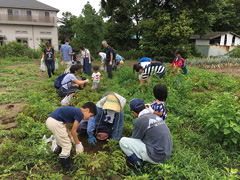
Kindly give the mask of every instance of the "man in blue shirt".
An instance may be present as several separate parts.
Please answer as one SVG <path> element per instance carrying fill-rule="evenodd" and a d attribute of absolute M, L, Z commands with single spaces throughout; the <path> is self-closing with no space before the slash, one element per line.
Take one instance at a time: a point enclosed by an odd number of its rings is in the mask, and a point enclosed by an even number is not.
<path fill-rule="evenodd" d="M 112 48 L 108 45 L 106 41 L 102 41 L 102 45 L 103 45 L 105 49 L 106 47 L 106 64 L 107 68 L 108 78 L 112 79 L 113 75 L 112 74 L 112 68 L 113 56 L 113 52 Z"/>
<path fill-rule="evenodd" d="M 91 102 L 87 102 L 81 107 L 83 108 L 67 107 L 62 107 L 58 108 L 51 113 L 48 118 L 46 122 L 46 125 L 48 129 L 52 132 L 55 138 L 57 143 L 61 148 L 62 149 L 60 155 L 59 153 L 60 161 L 60 162 L 62 166 L 64 174 L 68 171 L 72 171 L 77 167 L 74 165 L 70 165 L 70 152 L 72 147 L 72 143 L 76 145 L 76 153 L 82 153 L 84 150 L 82 145 L 77 136 L 77 130 L 79 123 L 83 120 L 87 120 L 91 117 L 96 115 L 97 113 L 97 108 L 95 104 Z M 73 124 L 70 134 L 69 127 L 68 129 L 69 124 Z"/>
<path fill-rule="evenodd" d="M 65 39 L 65 43 L 63 46 L 62 44 L 60 49 L 61 55 L 61 63 L 63 63 L 65 67 L 65 69 L 64 73 L 66 73 L 70 72 L 70 68 L 72 64 L 71 59 L 72 61 L 72 57 L 70 57 L 76 53 L 72 52 L 72 47 L 68 44 L 70 43 L 70 39 L 68 38 Z"/>

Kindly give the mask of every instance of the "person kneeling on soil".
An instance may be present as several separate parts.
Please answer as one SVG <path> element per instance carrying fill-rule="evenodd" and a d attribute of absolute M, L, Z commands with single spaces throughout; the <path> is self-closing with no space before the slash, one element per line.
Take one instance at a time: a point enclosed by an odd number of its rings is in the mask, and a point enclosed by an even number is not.
<path fill-rule="evenodd" d="M 89 82 L 89 80 L 87 79 L 82 81 L 78 80 L 76 76 L 74 75 L 78 74 L 78 72 L 81 67 L 78 65 L 72 65 L 70 69 L 70 73 L 66 75 L 63 79 L 61 83 L 62 86 L 59 88 L 58 93 L 60 97 L 64 97 L 71 94 L 75 93 L 79 86 L 84 85 L 84 84 Z"/>
<path fill-rule="evenodd" d="M 124 137 L 119 141 L 120 146 L 123 151 L 127 156 L 127 160 L 138 168 L 142 168 L 144 164 L 142 161 L 146 161 L 155 164 L 164 163 L 165 160 L 170 158 L 173 144 L 171 135 L 170 131 L 165 123 L 163 119 L 156 115 L 151 113 L 151 110 L 149 110 L 141 99 L 135 98 L 130 101 L 129 105 L 132 112 L 137 117 L 133 125 L 132 138 Z"/>
<path fill-rule="evenodd" d="M 70 165 L 70 152 L 72 147 L 72 143 L 76 145 L 76 153 L 81 153 L 85 150 L 84 149 L 82 145 L 77 136 L 77 129 L 79 124 L 82 120 L 86 120 L 93 116 L 95 116 L 97 112 L 97 108 L 95 104 L 91 102 L 87 102 L 81 107 L 83 108 L 67 107 L 62 107 L 58 108 L 51 113 L 46 121 L 46 125 L 48 129 L 52 132 L 55 138 L 57 143 L 61 148 L 62 149 L 60 155 L 59 153 L 60 160 L 61 166 L 62 164 L 63 173 L 66 173 L 68 171 L 72 171 L 77 168 L 76 167 L 75 165 Z M 68 127 L 69 124 L 73 124 L 70 134 Z"/>
<path fill-rule="evenodd" d="M 120 140 L 122 132 L 123 124 L 124 121 L 123 110 L 122 110 L 126 102 L 126 99 L 116 93 L 112 92 L 108 92 L 110 93 L 105 94 L 101 100 L 97 103 L 97 114 L 95 117 L 91 117 L 88 121 L 83 122 L 79 124 L 78 131 L 80 133 L 87 133 L 89 137 L 89 141 L 88 141 L 90 145 L 96 145 L 97 140 L 95 139 L 103 140 L 107 139 L 109 137 L 113 139 Z M 96 133 L 96 139 L 94 136 L 94 130 Z"/>
<path fill-rule="evenodd" d="M 150 76 L 155 73 L 156 73 L 157 77 L 158 75 L 160 79 L 161 78 L 165 75 L 166 71 L 165 67 L 161 63 L 155 62 L 157 63 L 151 63 L 144 67 L 142 67 L 142 66 L 138 64 L 134 64 L 133 69 L 134 70 L 137 72 L 139 72 L 141 74 L 140 79 L 140 85 L 143 85 L 146 79 L 149 85 L 150 83 Z"/>

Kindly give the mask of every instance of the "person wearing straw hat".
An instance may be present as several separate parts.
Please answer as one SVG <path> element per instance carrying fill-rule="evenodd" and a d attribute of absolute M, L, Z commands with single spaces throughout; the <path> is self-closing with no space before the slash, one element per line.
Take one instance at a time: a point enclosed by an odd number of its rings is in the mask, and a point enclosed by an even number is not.
<path fill-rule="evenodd" d="M 89 141 L 88 141 L 90 145 L 96 145 L 97 139 L 100 140 L 104 140 L 108 138 L 117 139 L 115 140 L 120 140 L 122 132 L 123 124 L 124 121 L 123 110 L 122 110 L 126 102 L 126 99 L 118 94 L 113 92 L 106 93 L 103 97 L 97 104 L 98 109 L 97 110 L 97 115 L 91 118 L 83 124 L 83 123 L 79 125 L 78 132 L 82 133 L 86 132 L 86 128 L 87 129 L 87 133 L 89 137 Z M 94 130 L 95 131 L 96 139 L 94 136 Z"/>
<path fill-rule="evenodd" d="M 138 168 L 142 168 L 144 164 L 143 165 L 143 160 L 154 164 L 164 163 L 166 159 L 170 158 L 173 145 L 172 138 L 170 131 L 168 127 L 165 123 L 162 118 L 152 113 L 153 109 L 148 109 L 151 107 L 146 107 L 142 99 L 135 98 L 130 101 L 129 105 L 131 110 L 136 118 L 133 125 L 133 130 L 131 138 L 126 137 L 122 137 L 119 143 L 122 150 L 126 155 L 128 160 L 134 165 Z"/>

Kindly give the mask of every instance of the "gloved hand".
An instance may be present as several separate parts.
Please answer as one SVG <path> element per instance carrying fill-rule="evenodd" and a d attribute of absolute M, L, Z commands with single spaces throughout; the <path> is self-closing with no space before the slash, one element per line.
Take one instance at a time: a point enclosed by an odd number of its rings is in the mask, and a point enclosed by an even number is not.
<path fill-rule="evenodd" d="M 75 145 L 75 142 L 73 137 L 70 138 L 72 144 Z"/>
<path fill-rule="evenodd" d="M 87 79 L 84 81 L 87 83 L 89 83 L 89 80 Z"/>
<path fill-rule="evenodd" d="M 43 60 L 45 59 L 41 58 L 41 62 L 43 62 Z"/>
<path fill-rule="evenodd" d="M 81 144 L 76 144 L 76 153 L 78 154 L 83 153 L 84 149 L 81 142 L 79 143 Z"/>
<path fill-rule="evenodd" d="M 109 65 L 112 65 L 112 61 L 110 61 Z"/>
<path fill-rule="evenodd" d="M 153 114 L 154 112 L 154 110 L 152 109 L 150 104 L 145 104 L 146 108 L 146 110 L 147 108 L 149 112 Z"/>
<path fill-rule="evenodd" d="M 92 135 L 91 137 L 90 135 L 88 142 L 91 146 L 95 146 L 97 142 L 96 138 Z"/>

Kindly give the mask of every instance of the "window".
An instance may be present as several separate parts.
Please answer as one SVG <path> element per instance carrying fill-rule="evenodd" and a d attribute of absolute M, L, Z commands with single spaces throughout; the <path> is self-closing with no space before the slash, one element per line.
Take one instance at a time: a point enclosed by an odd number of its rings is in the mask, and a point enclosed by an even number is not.
<path fill-rule="evenodd" d="M 41 43 L 42 43 L 46 44 L 44 43 L 49 42 L 51 44 L 52 44 L 52 40 L 50 39 L 41 39 Z"/>
<path fill-rule="evenodd" d="M 28 31 L 20 31 L 18 30 L 14 32 L 17 34 L 28 34 Z"/>
<path fill-rule="evenodd" d="M 45 11 L 39 11 L 39 15 L 43 17 L 49 17 L 50 15 L 50 13 Z"/>
<path fill-rule="evenodd" d="M 18 38 L 16 39 L 18 43 L 20 43 L 28 45 L 28 39 L 20 38 Z"/>
<path fill-rule="evenodd" d="M 40 32 L 40 34 L 52 35 L 51 34 L 51 32 Z"/>
<path fill-rule="evenodd" d="M 8 9 L 8 15 L 14 15 L 18 16 L 20 14 L 20 10 L 16 9 Z"/>

